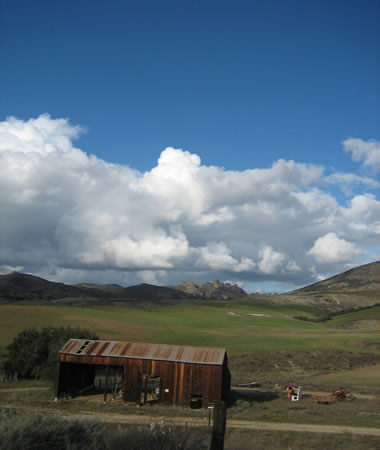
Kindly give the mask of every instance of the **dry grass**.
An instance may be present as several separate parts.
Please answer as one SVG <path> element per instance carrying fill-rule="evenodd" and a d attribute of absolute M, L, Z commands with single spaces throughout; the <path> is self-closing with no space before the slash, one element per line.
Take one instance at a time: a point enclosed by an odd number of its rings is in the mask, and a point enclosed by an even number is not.
<path fill-rule="evenodd" d="M 376 393 L 378 391 L 380 380 L 380 363 L 372 366 L 353 369 L 325 375 L 321 376 L 319 381 L 325 384 L 334 385 L 342 384 L 346 386 L 351 389 L 369 390 L 376 389 Z M 380 399 L 380 393 L 379 396 Z"/>
<path fill-rule="evenodd" d="M 352 450 L 379 450 L 379 438 L 370 436 L 358 436 L 346 434 L 333 435 L 329 434 L 305 433 L 297 433 L 290 430 L 288 432 L 270 431 L 261 431 L 257 430 L 253 431 L 231 429 L 227 431 L 225 438 L 225 450 L 322 450 L 335 450 L 339 449 Z"/>
<path fill-rule="evenodd" d="M 152 423 L 148 425 L 128 426 L 101 423 L 85 420 L 65 420 L 58 414 L 44 414 L 33 412 L 16 412 L 9 409 L 1 409 L 0 414 L 1 418 L 0 425 L 0 448 L 10 450 L 23 450 L 27 449 L 44 450 L 51 448 L 55 450 L 72 450 L 76 449 L 97 450 L 121 450 L 125 449 L 134 450 L 148 449 L 153 450 L 206 450 L 207 433 L 198 432 L 196 438 L 192 437 L 190 432 L 164 423 Z"/>
<path fill-rule="evenodd" d="M 351 402 L 345 401 L 335 401 L 328 405 L 323 405 L 312 402 L 311 394 L 306 393 L 303 399 L 299 402 L 291 402 L 286 398 L 286 394 L 281 388 L 278 392 L 270 391 L 234 391 L 234 401 L 232 405 L 229 409 L 229 417 L 236 419 L 290 423 L 338 425 L 370 427 L 379 428 L 380 424 L 379 402 L 375 399 L 358 399 Z"/>

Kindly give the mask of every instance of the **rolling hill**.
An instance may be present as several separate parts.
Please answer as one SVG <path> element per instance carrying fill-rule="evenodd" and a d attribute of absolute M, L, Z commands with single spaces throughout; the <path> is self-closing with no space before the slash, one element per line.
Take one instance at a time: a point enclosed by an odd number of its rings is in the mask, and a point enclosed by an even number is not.
<path fill-rule="evenodd" d="M 317 292 L 322 293 L 326 293 L 330 291 L 376 291 L 380 292 L 380 261 L 378 261 L 351 269 L 342 273 L 298 290 L 298 292 L 313 293 Z"/>
<path fill-rule="evenodd" d="M 281 302 L 294 303 L 313 306 L 317 308 L 322 312 L 324 311 L 330 314 L 332 312 L 341 312 L 365 308 L 380 304 L 380 261 L 378 261 L 354 268 L 319 282 L 289 293 L 279 296 Z"/>

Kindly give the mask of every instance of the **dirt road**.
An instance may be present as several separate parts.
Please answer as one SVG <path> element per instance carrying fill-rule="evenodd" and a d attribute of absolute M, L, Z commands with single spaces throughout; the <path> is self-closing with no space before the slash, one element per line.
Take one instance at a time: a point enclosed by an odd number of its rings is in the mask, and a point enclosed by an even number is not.
<path fill-rule="evenodd" d="M 252 430 L 291 431 L 297 432 L 320 433 L 347 434 L 376 436 L 380 436 L 380 429 L 363 427 L 354 427 L 338 425 L 325 425 L 305 424 L 283 423 L 237 420 L 231 419 L 227 421 L 227 428 L 236 428 Z M 132 424 L 145 424 L 163 422 L 170 424 L 181 426 L 196 427 L 200 426 L 204 427 L 208 426 L 208 422 L 204 419 L 185 417 L 166 417 L 138 415 L 134 415 L 87 413 L 89 414 L 67 414 L 62 416 L 67 420 L 94 420 L 107 423 Z"/>

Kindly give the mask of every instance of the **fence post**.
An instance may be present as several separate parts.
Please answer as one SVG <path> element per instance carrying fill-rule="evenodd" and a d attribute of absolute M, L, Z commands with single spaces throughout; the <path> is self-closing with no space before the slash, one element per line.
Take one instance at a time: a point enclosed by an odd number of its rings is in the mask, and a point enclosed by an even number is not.
<path fill-rule="evenodd" d="M 222 401 L 214 401 L 213 421 L 213 425 L 212 436 L 210 446 L 210 450 L 224 450 L 224 439 L 226 424 L 226 402 Z"/>

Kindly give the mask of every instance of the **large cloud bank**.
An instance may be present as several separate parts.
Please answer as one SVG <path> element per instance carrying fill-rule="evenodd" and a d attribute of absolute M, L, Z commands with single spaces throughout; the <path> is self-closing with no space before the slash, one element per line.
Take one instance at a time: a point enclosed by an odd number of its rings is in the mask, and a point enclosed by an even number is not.
<path fill-rule="evenodd" d="M 144 281 L 162 284 L 176 283 L 184 279 L 198 280 L 217 279 L 246 283 L 270 280 L 295 286 L 304 285 L 357 264 L 378 258 L 380 238 L 380 203 L 374 194 L 380 185 L 375 179 L 354 174 L 336 173 L 326 175 L 323 167 L 283 160 L 275 161 L 271 168 L 230 171 L 219 167 L 203 166 L 199 155 L 168 147 L 161 154 L 155 167 L 144 173 L 125 166 L 109 163 L 74 147 L 73 141 L 82 131 L 64 119 L 56 120 L 43 115 L 25 122 L 11 117 L 0 124 L 0 272 L 16 269 L 67 282 L 90 281 L 132 284 Z M 353 159 L 379 171 L 380 143 L 350 138 L 343 143 L 344 149 L 352 154 Z M 331 193 L 339 186 L 347 197 L 343 205 Z M 354 184 L 362 190 L 354 195 L 351 189 Z"/>

